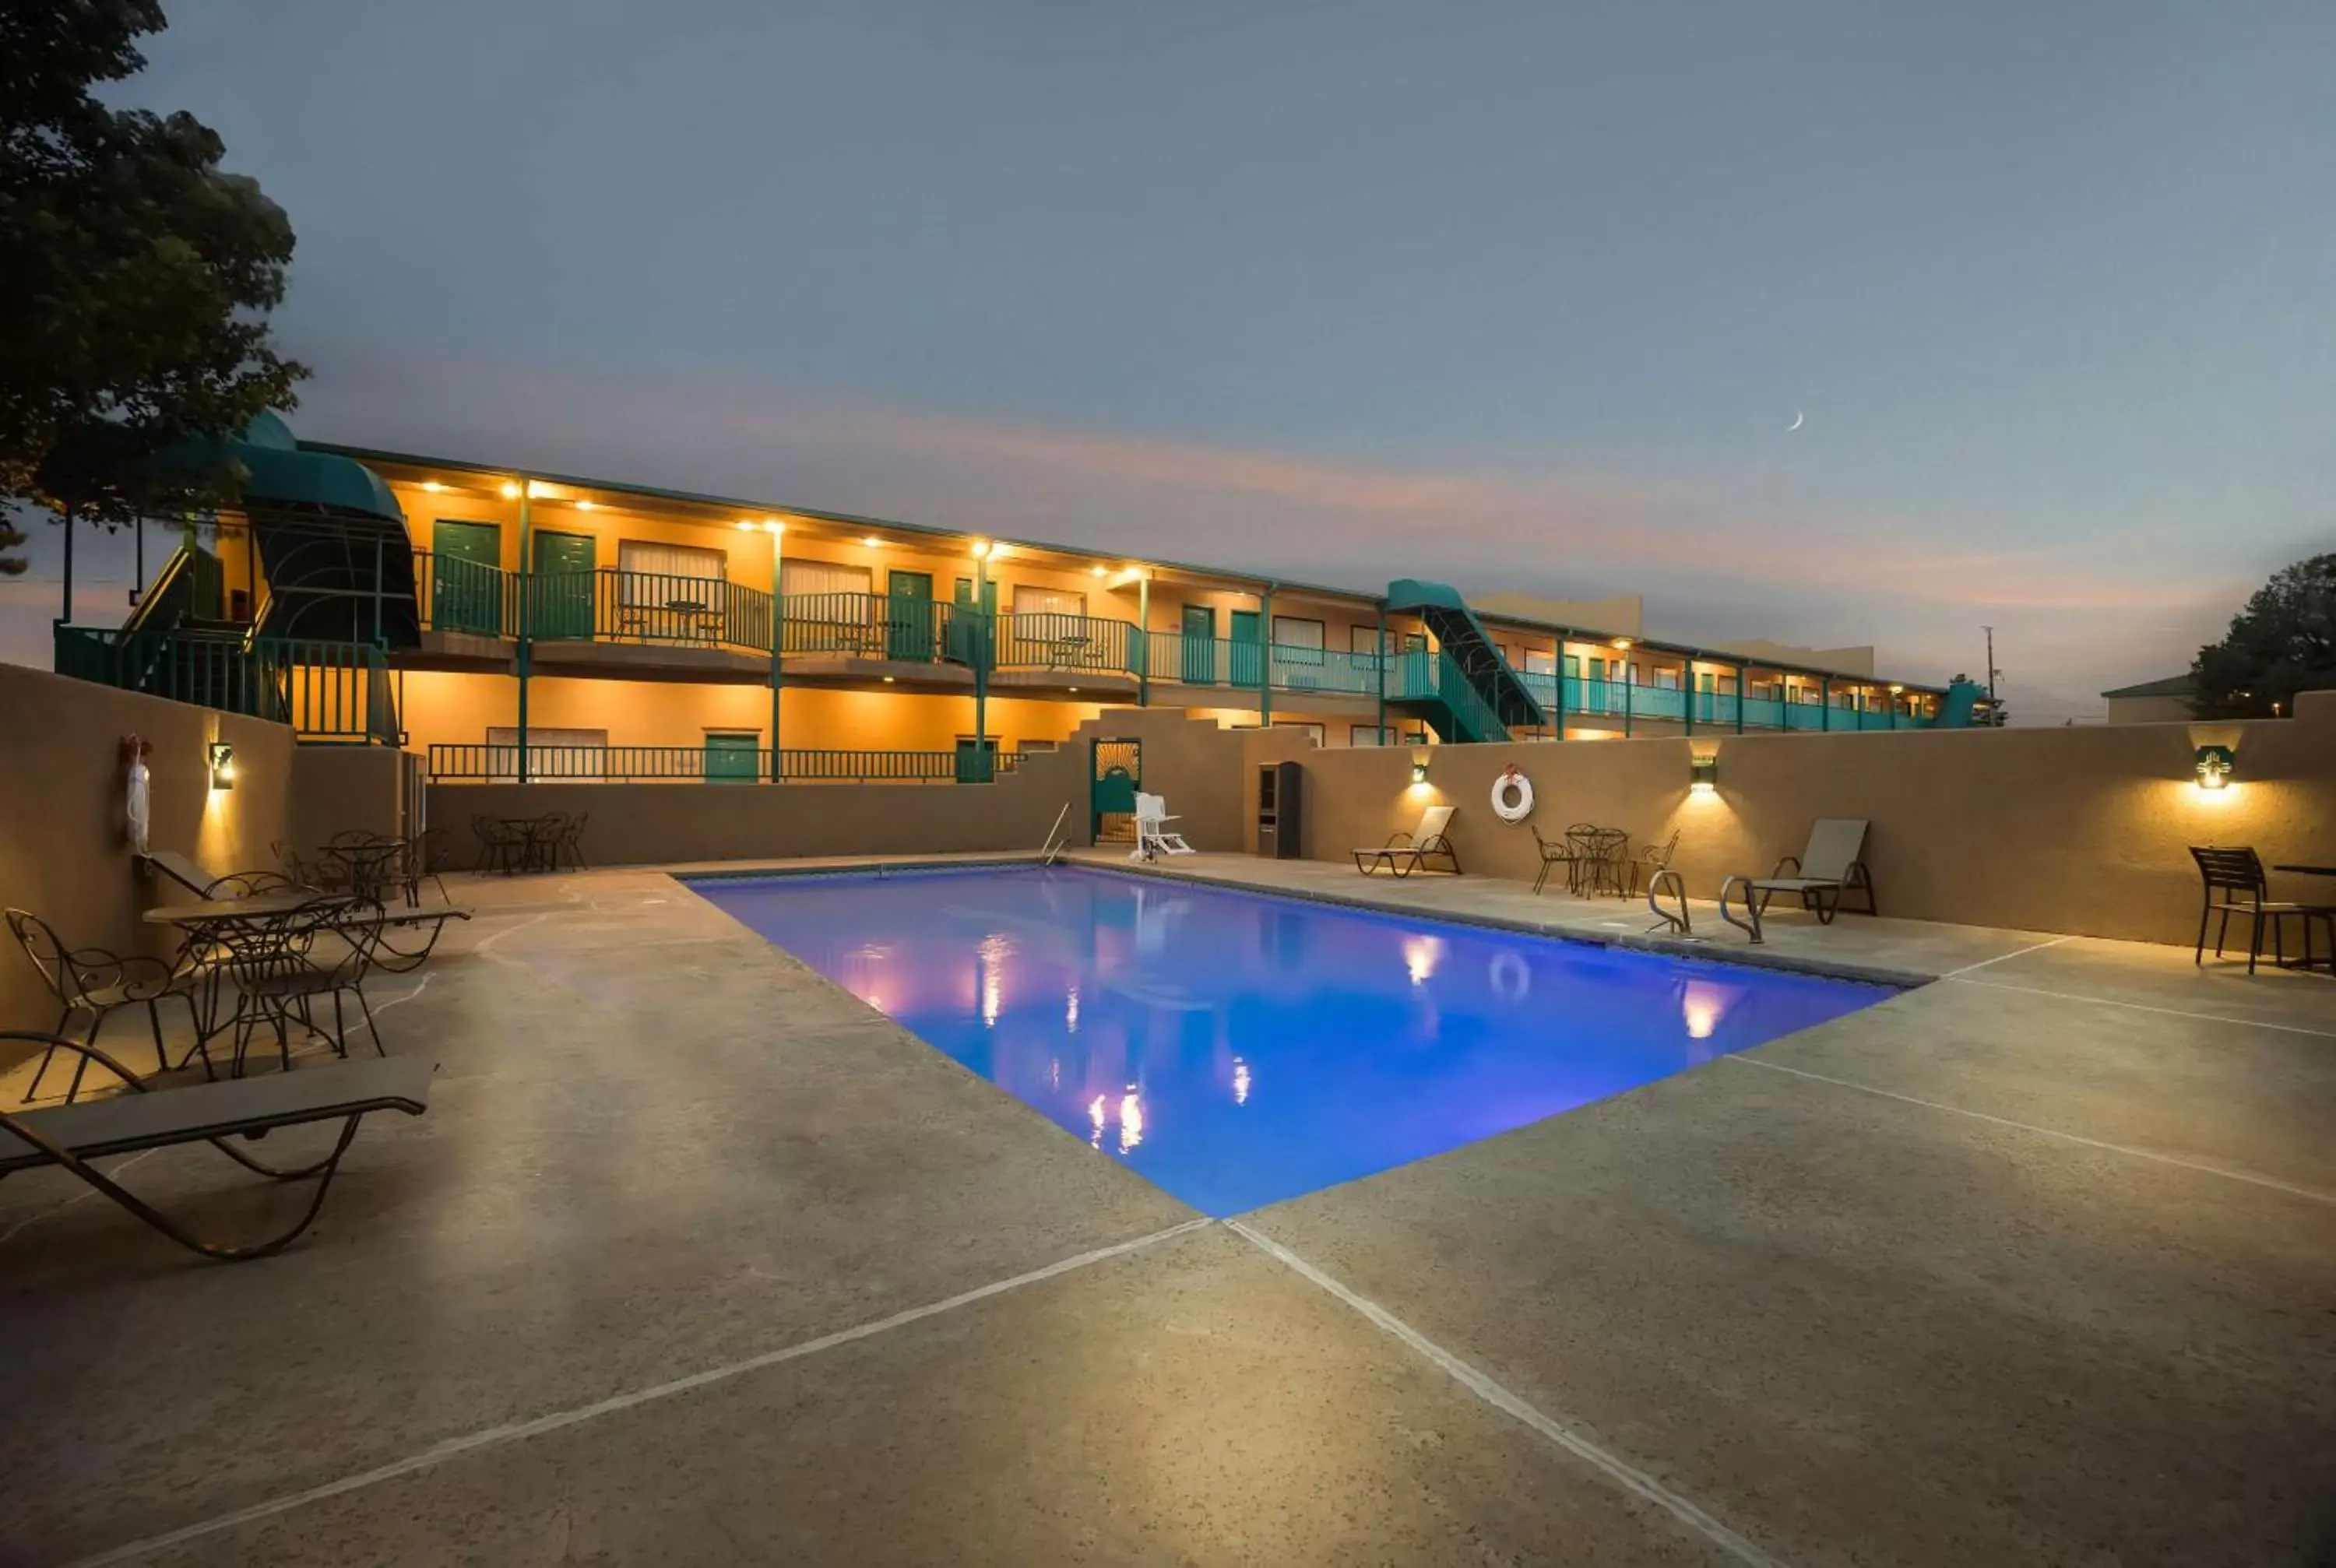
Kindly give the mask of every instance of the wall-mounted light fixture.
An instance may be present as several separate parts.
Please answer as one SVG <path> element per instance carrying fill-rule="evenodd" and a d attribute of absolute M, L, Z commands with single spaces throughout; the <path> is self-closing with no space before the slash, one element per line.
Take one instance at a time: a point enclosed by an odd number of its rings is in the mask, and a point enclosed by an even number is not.
<path fill-rule="evenodd" d="M 521 487 L 517 482 L 505 482 L 500 487 L 500 493 L 505 499 L 518 499 L 521 494 Z"/>
<path fill-rule="evenodd" d="M 1698 794 L 1710 794 L 1716 792 L 1718 773 L 1716 755 L 1694 756 L 1690 757 L 1690 791 Z"/>
<path fill-rule="evenodd" d="M 2226 787 L 2230 774 L 2234 771 L 2235 760 L 2232 749 L 2223 745 L 2211 745 L 2199 746 L 2195 751 L 2195 763 L 2197 785 L 2201 790 L 2218 791 Z"/>
<path fill-rule="evenodd" d="M 1618 637 L 1611 639 L 1611 645 L 1614 649 L 1627 651 L 1633 646 L 1632 639 L 1627 637 Z"/>
<path fill-rule="evenodd" d="M 234 787 L 234 755 L 232 745 L 225 742 L 212 742 L 206 747 L 209 786 L 212 790 L 229 790 Z"/>
<path fill-rule="evenodd" d="M 576 511 L 588 511 L 595 509 L 596 503 L 591 500 L 579 498 L 573 502 Z"/>
<path fill-rule="evenodd" d="M 873 535 L 862 537 L 859 542 L 862 547 L 872 550 L 881 549 L 884 541 Z"/>
<path fill-rule="evenodd" d="M 1424 750 L 1416 750 L 1413 755 L 1411 769 L 1411 782 L 1414 786 L 1425 786 L 1429 781 L 1429 754 Z"/>

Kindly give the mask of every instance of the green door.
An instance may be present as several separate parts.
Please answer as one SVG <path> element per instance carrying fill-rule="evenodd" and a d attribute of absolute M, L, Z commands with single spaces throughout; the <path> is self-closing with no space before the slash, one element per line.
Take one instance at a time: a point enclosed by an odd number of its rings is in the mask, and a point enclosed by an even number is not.
<path fill-rule="evenodd" d="M 981 585 L 980 600 L 977 608 L 974 579 L 959 577 L 955 580 L 954 605 L 945 642 L 945 657 L 949 661 L 971 667 L 977 652 L 986 648 L 985 636 L 992 623 L 974 612 L 978 608 L 995 616 L 997 584 L 985 580 Z"/>
<path fill-rule="evenodd" d="M 930 573 L 893 570 L 888 577 L 889 611 L 886 657 L 891 659 L 922 663 L 933 660 L 935 651 L 932 582 Z"/>
<path fill-rule="evenodd" d="M 502 635 L 500 524 L 440 519 L 433 521 L 431 570 L 431 625 L 433 629 L 494 637 Z"/>
<path fill-rule="evenodd" d="M 762 774 L 759 734 L 707 732 L 704 745 L 704 777 L 707 783 L 756 782 Z"/>
<path fill-rule="evenodd" d="M 1230 613 L 1231 684 L 1240 687 L 1256 687 L 1260 686 L 1265 667 L 1260 612 L 1246 610 L 1234 610 Z"/>
<path fill-rule="evenodd" d="M 1215 641 L 1215 611 L 1210 607 L 1186 605 L 1182 611 L 1182 632 L 1181 678 L 1185 684 L 1217 685 Z"/>
<path fill-rule="evenodd" d="M 972 736 L 959 736 L 956 742 L 955 778 L 958 783 L 987 783 L 994 781 L 998 742 L 996 737 L 987 737 L 978 744 Z"/>
<path fill-rule="evenodd" d="M 533 534 L 533 571 L 536 577 L 530 636 L 543 639 L 589 640 L 594 633 L 595 542 L 591 536 L 546 531 Z"/>

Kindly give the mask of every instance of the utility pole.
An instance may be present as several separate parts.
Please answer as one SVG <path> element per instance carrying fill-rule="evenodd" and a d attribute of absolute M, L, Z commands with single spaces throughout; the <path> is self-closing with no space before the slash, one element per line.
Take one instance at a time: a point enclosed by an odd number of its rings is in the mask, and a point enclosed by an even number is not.
<path fill-rule="evenodd" d="M 1990 726 L 2000 724 L 1996 683 L 1999 672 L 1995 665 L 1992 650 L 1992 626 L 1989 625 L 1982 628 L 1986 637 L 1986 675 Z"/>

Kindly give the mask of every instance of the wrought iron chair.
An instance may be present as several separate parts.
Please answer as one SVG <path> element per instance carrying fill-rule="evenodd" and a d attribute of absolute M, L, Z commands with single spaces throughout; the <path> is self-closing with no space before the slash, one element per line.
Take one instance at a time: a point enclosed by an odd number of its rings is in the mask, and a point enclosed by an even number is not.
<path fill-rule="evenodd" d="M 493 871 L 511 875 L 520 870 L 528 846 L 527 837 L 507 819 L 477 816 L 472 819 L 472 828 L 481 846 L 479 868 L 482 872 Z"/>
<path fill-rule="evenodd" d="M 551 850 L 551 869 L 558 870 L 563 856 L 574 870 L 589 869 L 580 852 L 580 839 L 589 821 L 589 813 L 579 813 L 563 818 Z"/>
<path fill-rule="evenodd" d="M 76 1013 L 89 1014 L 88 1043 L 93 1046 L 108 1015 L 122 1007 L 142 1006 L 148 1010 L 160 1072 L 170 1069 L 160 1018 L 160 1000 L 175 996 L 186 1003 L 197 1039 L 189 1057 L 200 1053 L 208 1075 L 212 1070 L 193 991 L 201 978 L 199 958 L 174 966 L 145 955 L 122 955 L 99 948 L 69 949 L 50 926 L 28 911 L 12 907 L 5 912 L 10 930 L 62 1009 L 56 1033 L 63 1036 Z M 53 1044 L 45 1053 L 23 1099 L 34 1099 L 58 1047 Z M 85 1053 L 78 1063 L 64 1098 L 69 1104 L 76 1097 L 90 1057 Z"/>
<path fill-rule="evenodd" d="M 1668 870 L 1680 841 L 1681 833 L 1677 830 L 1661 844 L 1648 843 L 1629 862 L 1629 892 L 1634 896 L 1650 888 L 1658 875 Z"/>
<path fill-rule="evenodd" d="M 1555 844 L 1543 838 L 1535 824 L 1528 823 L 1540 858 L 1540 869 L 1533 890 L 1537 895 L 1543 891 L 1552 870 L 1561 866 L 1565 868 L 1568 891 L 1573 889 L 1575 855 L 1571 837 L 1562 836 Z"/>
<path fill-rule="evenodd" d="M 229 965 L 247 1004 L 237 1035 L 233 1071 L 240 1076 L 252 1035 L 264 1021 L 276 1035 L 281 1067 L 289 1070 L 291 1025 L 324 1037 L 342 1058 L 348 1055 L 343 994 L 355 994 L 379 1054 L 386 1055 L 360 987 L 379 944 L 385 912 L 379 904 L 336 898 L 317 900 L 274 921 L 258 922 L 238 933 Z M 313 1004 L 329 998 L 334 1010 L 331 1029 L 316 1021 Z"/>

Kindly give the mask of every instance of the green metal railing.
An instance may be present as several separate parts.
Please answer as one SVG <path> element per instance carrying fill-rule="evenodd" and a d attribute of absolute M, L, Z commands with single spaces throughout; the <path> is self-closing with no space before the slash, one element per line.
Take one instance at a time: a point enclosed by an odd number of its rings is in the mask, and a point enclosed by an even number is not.
<path fill-rule="evenodd" d="M 970 667 L 983 646 L 979 615 L 968 607 L 927 599 L 856 592 L 787 595 L 780 599 L 784 656 L 832 655 L 911 663 L 951 663 Z"/>
<path fill-rule="evenodd" d="M 772 595 L 719 579 L 602 568 L 586 571 L 548 573 L 526 579 L 530 636 L 539 641 L 603 641 L 733 648 L 767 654 L 771 646 Z"/>
<path fill-rule="evenodd" d="M 994 667 L 998 669 L 1106 674 L 1137 674 L 1141 667 L 1136 651 L 1137 631 L 1131 622 L 1082 615 L 1046 612 L 998 613 Z"/>
<path fill-rule="evenodd" d="M 530 781 L 745 783 L 772 779 L 773 753 L 768 748 L 660 746 L 586 746 L 530 744 L 525 750 Z M 1017 769 L 1024 759 L 1022 752 L 989 753 L 987 769 L 982 755 L 968 747 L 955 751 L 814 749 L 784 748 L 776 755 L 780 782 L 918 783 L 981 783 Z M 513 782 L 519 777 L 520 748 L 516 744 L 434 744 L 428 748 L 428 766 L 433 782 Z"/>
<path fill-rule="evenodd" d="M 403 745 L 394 677 L 382 650 L 367 644 L 306 639 L 252 639 L 232 634 L 180 631 L 162 640 L 141 671 L 131 668 L 138 644 L 124 632 L 61 626 L 54 636 L 57 673 L 171 700 L 288 725 L 301 742 Z"/>
<path fill-rule="evenodd" d="M 424 550 L 414 550 L 414 574 L 420 625 L 424 629 L 493 638 L 515 637 L 518 625 L 518 578 L 501 568 Z"/>

